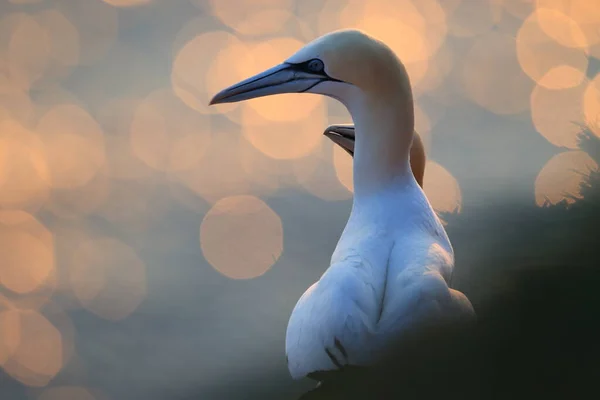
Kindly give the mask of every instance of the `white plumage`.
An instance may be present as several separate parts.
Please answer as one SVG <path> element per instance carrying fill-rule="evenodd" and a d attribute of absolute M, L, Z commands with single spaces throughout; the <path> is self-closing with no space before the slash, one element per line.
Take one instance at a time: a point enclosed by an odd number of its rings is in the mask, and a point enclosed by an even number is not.
<path fill-rule="evenodd" d="M 408 180 L 407 184 L 363 202 L 355 201 L 352 213 L 331 260 L 331 265 L 319 280 L 306 291 L 294 308 L 287 328 L 286 347 L 290 372 L 295 379 L 316 371 L 337 369 L 341 365 L 368 365 L 376 361 L 393 340 L 397 339 L 404 329 L 413 328 L 421 321 L 439 320 L 462 312 L 472 313 L 470 303 L 463 294 L 447 287 L 453 267 L 453 253 L 448 239 L 438 219 L 416 182 Z"/>
<path fill-rule="evenodd" d="M 331 259 L 331 264 L 319 280 L 308 289 L 299 300 L 290 317 L 286 337 L 286 353 L 290 372 L 293 378 L 312 377 L 322 380 L 323 372 L 341 369 L 345 366 L 367 366 L 374 363 L 405 330 L 417 328 L 420 324 L 473 314 L 472 306 L 465 295 L 448 287 L 454 263 L 452 247 L 444 229 L 411 171 L 408 154 L 413 140 L 414 120 L 413 102 L 408 76 L 403 65 L 386 45 L 359 31 L 345 30 L 326 35 L 308 44 L 282 64 L 224 90 L 215 96 L 211 103 L 233 102 L 277 93 L 300 92 L 323 94 L 339 100 L 347 107 L 355 123 L 354 172 L 354 198 L 351 214 Z"/>

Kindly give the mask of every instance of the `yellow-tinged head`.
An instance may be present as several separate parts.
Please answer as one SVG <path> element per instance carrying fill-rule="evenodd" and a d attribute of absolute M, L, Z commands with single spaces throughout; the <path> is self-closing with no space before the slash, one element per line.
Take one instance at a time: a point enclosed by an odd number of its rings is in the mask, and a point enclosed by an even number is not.
<path fill-rule="evenodd" d="M 356 127 L 356 150 L 354 154 L 354 178 L 355 198 L 387 188 L 408 177 L 412 179 L 409 162 L 409 151 L 413 140 L 414 120 L 413 100 L 408 76 L 405 68 L 390 48 L 380 41 L 358 30 L 342 30 L 327 34 L 309 43 L 282 63 L 221 91 L 211 100 L 211 104 L 236 102 L 259 97 L 283 93 L 316 93 L 334 98 L 344 104 L 349 111 Z"/>
<path fill-rule="evenodd" d="M 221 91 L 211 100 L 211 104 L 234 102 L 281 93 L 316 93 L 331 96 L 348 105 L 351 96 L 355 96 L 357 90 L 368 97 L 385 98 L 403 93 L 412 101 L 409 81 L 405 68 L 390 48 L 382 42 L 358 30 L 340 30 L 325 35 L 309 43 L 281 64 Z"/>

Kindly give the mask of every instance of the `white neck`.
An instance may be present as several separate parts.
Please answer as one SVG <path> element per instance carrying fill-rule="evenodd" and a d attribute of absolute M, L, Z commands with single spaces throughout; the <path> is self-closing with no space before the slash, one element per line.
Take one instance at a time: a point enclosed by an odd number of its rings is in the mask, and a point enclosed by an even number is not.
<path fill-rule="evenodd" d="M 406 96 L 405 92 L 403 96 L 397 95 L 387 99 L 382 97 L 356 96 L 347 106 L 355 123 L 355 143 L 353 167 L 354 179 L 354 196 L 358 199 L 382 192 L 397 189 L 401 189 L 414 180 L 409 161 L 409 153 L 413 137 L 414 125 L 414 116 L 412 96 Z"/>

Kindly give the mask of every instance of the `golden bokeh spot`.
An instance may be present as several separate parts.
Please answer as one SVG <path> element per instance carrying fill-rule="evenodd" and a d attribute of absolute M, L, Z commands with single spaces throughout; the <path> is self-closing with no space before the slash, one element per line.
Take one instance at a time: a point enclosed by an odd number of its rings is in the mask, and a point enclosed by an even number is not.
<path fill-rule="evenodd" d="M 279 32 L 291 15 L 292 0 L 240 0 L 236 2 L 216 0 L 209 0 L 209 2 L 213 15 L 226 25 L 243 35 L 264 35 Z M 193 0 L 195 2 L 199 4 L 200 0 Z"/>
<path fill-rule="evenodd" d="M 600 8 L 597 2 L 586 0 L 536 0 L 536 5 L 539 10 L 550 10 L 556 12 L 560 12 L 578 25 L 577 31 L 582 31 L 585 36 L 587 44 L 592 45 L 600 42 L 600 30 L 597 28 L 600 23 Z M 542 27 L 550 36 L 558 28 L 552 25 L 551 20 L 544 20 L 540 22 Z M 574 41 L 567 36 L 567 40 Z M 573 34 L 568 31 L 565 32 L 568 34 Z"/>
<path fill-rule="evenodd" d="M 583 108 L 586 125 L 600 138 L 600 74 L 598 74 L 588 85 L 584 93 Z"/>
<path fill-rule="evenodd" d="M 106 3 L 113 6 L 118 7 L 123 7 L 123 8 L 139 6 L 148 4 L 152 2 L 152 0 L 102 0 Z"/>
<path fill-rule="evenodd" d="M 551 143 L 558 146 L 574 149 L 578 148 L 578 144 L 577 137 L 581 131 L 581 127 L 585 122 L 585 118 L 583 112 L 583 96 L 587 86 L 587 79 L 578 86 L 560 90 L 555 90 L 549 89 L 541 85 L 537 85 L 532 92 L 530 99 L 531 117 L 536 130 Z"/>
<path fill-rule="evenodd" d="M 408 64 L 429 59 L 440 47 L 446 38 L 447 28 L 445 12 L 436 0 L 425 0 L 417 2 L 406 0 L 395 1 L 391 0 L 377 0 L 364 3 L 362 12 L 356 9 L 357 3 L 350 3 L 342 12 L 342 18 L 349 21 L 354 17 L 358 28 L 363 29 L 388 44 L 404 63 Z"/>
<path fill-rule="evenodd" d="M 572 88 L 580 84 L 586 78 L 585 71 L 583 71 L 568 65 L 560 65 L 550 69 L 546 74 L 539 79 L 538 84 L 546 88 L 557 89 L 565 89 Z"/>
<path fill-rule="evenodd" d="M 244 105 L 250 107 L 263 118 L 267 120 L 282 122 L 300 121 L 308 117 L 315 108 L 324 103 L 322 96 L 295 94 L 282 94 L 275 96 L 267 96 L 248 100 Z M 253 56 L 255 61 L 252 65 L 252 69 L 248 69 L 246 77 L 252 76 L 282 62 L 301 48 L 304 44 L 298 40 L 290 37 L 278 38 L 256 44 L 250 47 Z"/>
<path fill-rule="evenodd" d="M 145 265 L 133 249 L 124 243 L 112 238 L 101 238 L 83 242 L 75 251 L 70 262 L 69 276 L 72 290 L 84 308 L 101 317 L 110 320 L 121 320 L 133 313 L 145 298 L 147 289 Z"/>
<path fill-rule="evenodd" d="M 177 33 L 172 43 L 171 47 L 172 59 L 174 60 L 182 48 L 191 41 L 200 36 L 213 32 L 227 33 L 231 34 L 228 29 L 224 29 L 223 24 L 208 12 L 205 12 L 191 19 L 189 19 Z M 215 54 L 218 53 L 218 48 L 211 47 Z M 202 0 L 205 5 L 208 2 Z M 235 38 L 238 38 L 234 35 L 231 35 Z"/>
<path fill-rule="evenodd" d="M 569 12 L 569 16 L 575 20 L 579 23 L 584 24 L 600 23 L 600 7 L 598 3 L 592 2 L 585 0 L 571 0 L 567 2 L 563 0 L 562 4 L 568 3 L 570 7 Z M 543 5 L 547 0 L 538 0 L 540 5 Z M 555 3 L 556 3 L 556 0 L 549 0 Z"/>
<path fill-rule="evenodd" d="M 232 279 L 251 279 L 262 275 L 266 272 L 277 262 L 283 251 L 283 229 L 281 219 L 264 201 L 254 196 L 243 195 L 223 198 L 214 204 L 204 217 L 200 227 L 200 244 L 204 257 L 218 272 Z"/>
<path fill-rule="evenodd" d="M 2 242 L 0 246 L 5 255 L 2 256 L 3 268 L 0 274 L 0 280 L 4 286 L 18 293 L 24 293 L 32 291 L 44 283 L 45 280 L 52 271 L 53 267 L 53 253 L 51 248 L 49 248 L 42 242 L 35 237 L 27 233 L 21 232 L 11 232 L 9 233 L 1 232 Z"/>
<path fill-rule="evenodd" d="M 469 98 L 479 105 L 495 113 L 503 115 L 520 113 L 527 110 L 529 103 L 529 95 L 533 86 L 529 79 L 520 69 L 515 52 L 515 41 L 510 36 L 495 32 L 491 32 L 477 39 L 466 56 L 462 73 L 463 84 Z"/>
<path fill-rule="evenodd" d="M 130 135 L 132 148 L 135 155 L 155 170 L 166 171 L 189 170 L 198 164 L 210 142 L 210 119 L 197 113 L 185 106 L 170 89 L 154 91 L 138 105 L 133 116 Z"/>
<path fill-rule="evenodd" d="M 368 14 L 360 23 L 359 27 L 380 40 L 386 43 L 398 56 L 403 62 L 408 63 L 425 60 L 428 56 L 427 43 L 422 31 L 414 26 L 389 16 Z"/>
<path fill-rule="evenodd" d="M 427 46 L 428 58 L 434 55 L 441 47 L 445 43 L 448 32 L 448 27 L 447 14 L 442 5 L 440 0 L 424 0 L 426 1 L 412 2 L 417 9 L 427 25 L 424 31 L 425 38 L 427 39 Z"/>
<path fill-rule="evenodd" d="M 348 191 L 352 193 L 354 192 L 353 181 L 353 158 L 343 149 L 339 146 L 335 145 L 333 147 L 333 162 L 335 169 L 336 175 L 339 181 Z"/>
<path fill-rule="evenodd" d="M 436 212 L 451 213 L 456 213 L 461 211 L 462 203 L 462 196 L 460 187 L 458 182 L 451 173 L 439 164 L 433 161 L 428 160 L 426 165 L 423 183 L 425 193 L 430 203 Z"/>
<path fill-rule="evenodd" d="M 58 386 L 60 387 L 55 387 L 44 390 L 37 398 L 37 400 L 97 400 L 90 391 L 83 387 L 71 386 Z"/>
<path fill-rule="evenodd" d="M 431 63 L 430 60 L 422 60 L 414 62 L 405 64 L 405 67 L 410 79 L 411 84 L 415 87 L 420 86 L 422 81 L 425 77 L 429 69 Z M 418 96 L 418 91 L 417 93 L 414 97 Z"/>
<path fill-rule="evenodd" d="M 42 143 L 37 135 L 26 129 L 16 121 L 7 119 L 0 122 L 0 193 L 0 205 L 6 208 L 20 208 L 34 211 L 39 209 L 49 194 L 49 188 L 48 184 L 49 172 Z"/>
<path fill-rule="evenodd" d="M 578 48 L 584 48 L 588 46 L 587 38 L 576 21 L 573 20 L 563 13 L 555 9 L 538 8 L 536 12 L 536 21 L 546 34 L 560 44 L 564 46 Z"/>
<path fill-rule="evenodd" d="M 92 179 L 103 165 L 105 161 L 105 154 L 103 133 L 97 122 L 82 108 L 76 105 L 66 104 L 54 107 L 43 116 L 38 123 L 37 130 L 43 141 L 48 164 L 50 171 L 50 184 L 55 188 L 70 188 L 84 185 Z"/>
<path fill-rule="evenodd" d="M 580 72 L 580 76 L 584 76 L 588 65 L 588 58 L 585 47 L 568 47 L 562 44 L 548 34 L 542 27 L 542 23 L 556 24 L 555 36 L 569 37 L 561 32 L 570 29 L 570 23 L 565 26 L 565 18 L 571 22 L 566 16 L 545 10 L 537 10 L 528 17 L 523 23 L 517 34 L 517 56 L 522 69 L 531 79 L 549 89 L 556 89 L 565 88 L 564 85 L 569 84 L 577 85 L 581 80 L 573 79 L 574 73 L 564 68 L 565 65 Z M 563 67 L 553 78 L 546 78 L 542 80 L 552 69 L 559 66 Z M 579 36 L 575 36 L 571 39 L 576 42 Z M 568 40 L 563 38 L 563 43 Z"/>
<path fill-rule="evenodd" d="M 42 224 L 31 215 L 23 211 L 0 210 L 0 217 L 0 272 L 0 283 L 13 292 L 21 294 L 33 292 L 43 286 L 53 274 L 55 269 L 54 250 L 54 243 L 52 235 Z"/>
<path fill-rule="evenodd" d="M 243 106 L 242 111 L 242 128 L 244 136 L 255 147 L 269 157 L 277 159 L 292 159 L 306 156 L 316 149 L 323 139 L 321 134 L 326 122 L 326 111 L 324 102 L 322 102 L 308 114 L 305 119 L 296 122 L 274 121 L 266 119 L 249 107 Z M 295 108 L 289 108 L 286 113 L 293 115 Z"/>
<path fill-rule="evenodd" d="M 571 204 L 577 200 L 582 198 L 580 191 L 580 186 L 589 175 L 591 170 L 598 170 L 598 165 L 586 152 L 577 150 L 560 153 L 551 158 L 542 169 L 535 180 L 535 197 L 537 206 L 544 206 L 558 203 L 564 200 L 567 204 Z"/>
<path fill-rule="evenodd" d="M 3 366 L 6 373 L 15 379 L 28 386 L 41 387 L 46 386 L 52 378 L 56 376 L 63 366 L 63 342 L 61 332 L 45 317 L 37 312 L 30 310 L 13 309 L 5 312 L 10 314 L 4 317 L 4 321 L 14 325 L 8 329 L 18 331 L 19 338 L 18 345 Z"/>
<path fill-rule="evenodd" d="M 447 30 L 446 13 L 436 0 L 425 0 L 420 2 L 383 0 L 378 0 L 373 2 L 359 3 L 351 2 L 341 11 L 341 18 L 346 24 L 366 31 L 370 34 L 386 43 L 395 52 L 405 65 L 413 86 L 418 87 L 430 66 L 430 58 L 435 54 L 446 39 Z"/>
<path fill-rule="evenodd" d="M 205 84 L 208 91 L 208 99 L 226 87 L 250 76 L 249 71 L 255 71 L 254 66 L 255 59 L 247 43 L 239 42 L 233 43 L 222 49 L 214 58 L 205 76 Z M 240 104 L 236 103 L 226 103 L 210 106 L 212 113 L 218 112 L 222 113 L 228 118 L 234 122 L 239 122 L 240 118 L 239 111 Z M 231 76 L 236 76 L 235 82 L 231 80 Z"/>
<path fill-rule="evenodd" d="M 83 65 L 92 65 L 104 58 L 116 41 L 118 34 L 118 13 L 117 9 L 101 1 L 82 1 L 70 2 L 61 2 L 55 9 L 67 18 L 76 28 L 79 34 L 79 63 Z"/>
<path fill-rule="evenodd" d="M 229 113 L 239 106 L 238 104 L 226 104 L 208 107 L 209 101 L 216 93 L 225 87 L 247 78 L 245 74 L 248 65 L 253 63 L 253 59 L 249 50 L 240 40 L 230 33 L 222 31 L 214 31 L 201 34 L 190 40 L 180 49 L 175 58 L 172 66 L 171 81 L 174 92 L 185 104 L 203 114 Z"/>

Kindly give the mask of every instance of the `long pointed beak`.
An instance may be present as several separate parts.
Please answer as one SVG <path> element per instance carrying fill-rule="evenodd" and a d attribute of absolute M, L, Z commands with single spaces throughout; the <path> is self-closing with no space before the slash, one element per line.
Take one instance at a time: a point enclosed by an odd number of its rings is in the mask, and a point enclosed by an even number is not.
<path fill-rule="evenodd" d="M 353 157 L 354 152 L 355 138 L 355 129 L 353 125 L 331 125 L 324 131 L 324 135 L 333 141 L 333 142 L 341 147 Z"/>
<path fill-rule="evenodd" d="M 211 105 L 216 104 L 237 102 L 249 99 L 261 97 L 275 94 L 288 93 L 299 93 L 307 91 L 321 82 L 330 79 L 326 74 L 313 73 L 305 70 L 299 64 L 283 63 L 242 81 L 223 90 L 216 94 L 209 103 Z"/>

